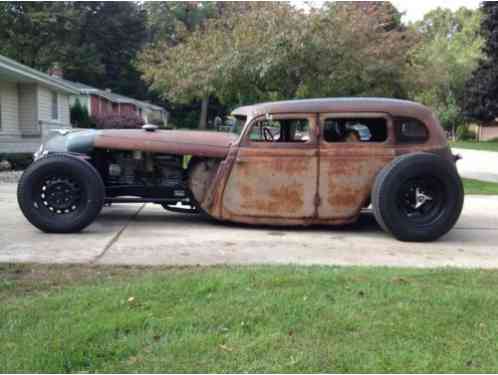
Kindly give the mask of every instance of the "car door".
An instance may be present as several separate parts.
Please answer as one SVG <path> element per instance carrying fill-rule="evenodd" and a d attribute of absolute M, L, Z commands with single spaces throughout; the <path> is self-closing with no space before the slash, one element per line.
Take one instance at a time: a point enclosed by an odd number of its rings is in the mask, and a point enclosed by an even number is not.
<path fill-rule="evenodd" d="M 393 134 L 391 117 L 383 113 L 329 113 L 320 115 L 320 124 L 321 132 L 319 146 L 319 179 L 318 188 L 320 199 L 317 216 L 321 219 L 344 219 L 353 218 L 358 215 L 362 207 L 369 204 L 371 188 L 378 172 L 394 157 L 392 145 Z"/>
<path fill-rule="evenodd" d="M 317 190 L 317 133 L 316 114 L 280 114 L 261 116 L 253 119 L 242 135 L 239 150 L 226 186 L 223 197 L 223 217 L 249 222 L 253 219 L 264 218 L 261 222 L 268 222 L 275 218 L 276 223 L 286 219 L 296 222 L 310 218 L 315 214 L 315 197 Z"/>

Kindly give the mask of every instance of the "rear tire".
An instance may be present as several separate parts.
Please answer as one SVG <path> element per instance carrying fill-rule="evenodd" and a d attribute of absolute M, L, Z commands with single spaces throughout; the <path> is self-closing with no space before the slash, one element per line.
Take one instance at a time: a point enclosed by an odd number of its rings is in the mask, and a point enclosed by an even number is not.
<path fill-rule="evenodd" d="M 18 202 L 22 212 L 29 222 L 44 232 L 59 233 L 68 233 L 80 231 L 91 223 L 100 212 L 103 206 L 105 197 L 105 187 L 100 175 L 90 163 L 76 157 L 62 154 L 54 154 L 41 159 L 29 166 L 20 179 L 17 192 Z"/>
<path fill-rule="evenodd" d="M 398 239 L 402 241 L 433 241 L 447 233 L 455 224 L 459 217 L 463 206 L 464 195 L 462 182 L 454 165 L 440 157 L 436 155 L 427 153 L 417 153 L 399 157 L 381 171 L 376 178 L 372 193 L 372 204 L 375 217 L 380 226 L 386 231 L 391 233 Z"/>

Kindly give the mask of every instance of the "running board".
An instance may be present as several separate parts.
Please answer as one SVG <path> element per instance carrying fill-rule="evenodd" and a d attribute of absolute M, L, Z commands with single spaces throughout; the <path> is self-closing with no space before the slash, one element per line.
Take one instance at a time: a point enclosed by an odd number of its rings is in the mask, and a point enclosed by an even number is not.
<path fill-rule="evenodd" d="M 175 204 L 179 202 L 184 202 L 188 203 L 188 199 L 171 199 L 151 198 L 129 197 L 131 198 L 105 198 L 105 203 L 107 204 L 122 203 L 156 203 L 160 204 L 165 203 Z"/>

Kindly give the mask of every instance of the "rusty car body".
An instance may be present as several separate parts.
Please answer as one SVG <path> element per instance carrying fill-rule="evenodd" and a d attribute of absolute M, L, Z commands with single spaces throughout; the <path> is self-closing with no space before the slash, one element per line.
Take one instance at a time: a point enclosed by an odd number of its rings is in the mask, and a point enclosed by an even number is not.
<path fill-rule="evenodd" d="M 336 98 L 270 102 L 241 107 L 232 112 L 235 122 L 233 132 L 228 133 L 203 131 L 159 130 L 152 126 L 131 130 L 86 130 L 57 135 L 40 147 L 35 161 L 21 179 L 18 194 L 20 206 L 27 218 L 40 229 L 51 232 L 69 232 L 81 230 L 95 218 L 104 204 L 142 202 L 160 203 L 169 210 L 192 213 L 201 212 L 219 220 L 253 224 L 285 225 L 346 224 L 357 220 L 362 210 L 372 204 L 375 216 L 381 227 L 400 239 L 420 241 L 433 240 L 446 233 L 457 220 L 463 205 L 463 191 L 452 154 L 438 120 L 428 108 L 414 102 L 380 98 Z M 399 211 L 394 217 L 390 211 Z"/>

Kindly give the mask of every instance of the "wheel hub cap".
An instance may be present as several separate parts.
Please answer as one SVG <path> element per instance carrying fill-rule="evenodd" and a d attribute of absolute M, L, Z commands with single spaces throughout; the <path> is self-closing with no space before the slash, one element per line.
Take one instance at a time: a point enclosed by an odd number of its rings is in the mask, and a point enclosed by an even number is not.
<path fill-rule="evenodd" d="M 428 195 L 424 194 L 424 192 L 422 192 L 420 188 L 416 188 L 415 193 L 415 203 L 413 206 L 414 209 L 417 209 L 424 205 L 427 201 L 432 201 L 432 197 Z"/>
<path fill-rule="evenodd" d="M 44 206 L 46 207 L 51 211 L 57 214 L 69 213 L 74 211 L 77 209 L 80 198 L 80 190 L 78 185 L 72 180 L 68 178 L 52 178 L 45 181 L 42 186 L 40 197 Z"/>

